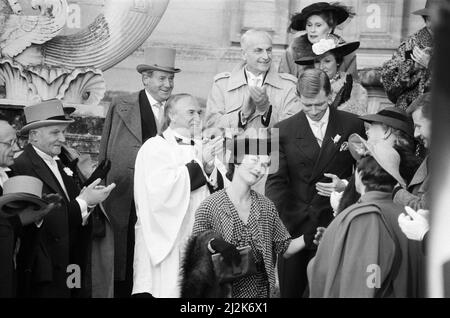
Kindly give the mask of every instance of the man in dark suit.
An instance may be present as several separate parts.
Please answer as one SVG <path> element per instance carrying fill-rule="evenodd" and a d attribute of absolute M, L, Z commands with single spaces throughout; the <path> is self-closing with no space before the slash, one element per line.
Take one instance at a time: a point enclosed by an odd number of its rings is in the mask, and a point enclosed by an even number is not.
<path fill-rule="evenodd" d="M 131 297 L 133 278 L 134 228 L 136 221 L 135 205 L 133 199 L 133 183 L 135 162 L 138 151 L 146 140 L 162 132 L 165 103 L 170 96 L 174 85 L 174 74 L 181 70 L 174 68 L 175 56 L 175 50 L 163 48 L 150 48 L 145 50 L 144 55 L 145 64 L 137 65 L 137 71 L 142 74 L 142 79 L 145 89 L 131 95 L 118 97 L 112 102 L 105 120 L 100 147 L 99 160 L 109 159 L 111 163 L 111 169 L 107 176 L 106 181 L 110 183 L 114 181 L 117 185 L 114 196 L 105 201 L 104 206 L 112 223 L 114 234 L 115 247 L 114 254 L 115 259 L 114 270 L 115 281 L 114 292 L 115 297 Z"/>
<path fill-rule="evenodd" d="M 58 157 L 61 151 L 61 147 L 65 141 L 64 132 L 68 125 L 73 121 L 66 117 L 62 103 L 58 100 L 52 100 L 24 108 L 27 124 L 21 129 L 21 134 L 29 133 L 29 143 L 20 156 L 16 159 L 12 169 L 16 175 L 28 175 L 40 179 L 43 183 L 43 194 L 56 193 L 60 195 L 62 199 L 60 206 L 44 217 L 43 221 L 23 228 L 21 239 L 21 248 L 17 257 L 19 281 L 19 296 L 32 297 L 56 297 L 61 298 L 84 295 L 80 283 L 84 276 L 86 267 L 84 263 L 86 255 L 86 247 L 81 245 L 85 242 L 86 228 L 91 209 L 105 199 L 114 187 L 114 183 L 107 187 L 99 186 L 100 180 L 95 181 L 80 192 L 73 178 L 73 171 L 63 165 Z M 73 286 L 67 283 L 73 281 Z"/>
<path fill-rule="evenodd" d="M 330 196 L 333 191 L 342 192 L 347 184 L 342 180 L 351 177 L 354 160 L 348 150 L 348 137 L 354 133 L 365 135 L 363 122 L 354 115 L 349 113 L 330 108 L 330 82 L 328 76 L 323 71 L 316 69 L 306 71 L 300 76 L 297 89 L 303 109 L 301 112 L 279 123 L 274 127 L 279 129 L 280 143 L 279 170 L 268 177 L 266 185 L 266 194 L 275 204 L 284 223 L 292 236 L 297 237 L 304 235 L 306 248 L 289 259 L 279 259 L 279 276 L 281 297 L 291 298 L 304 296 L 308 285 L 306 270 L 309 261 L 314 255 L 317 249 L 313 241 L 317 227 L 327 227 L 333 217 L 333 213 L 330 203 Z"/>

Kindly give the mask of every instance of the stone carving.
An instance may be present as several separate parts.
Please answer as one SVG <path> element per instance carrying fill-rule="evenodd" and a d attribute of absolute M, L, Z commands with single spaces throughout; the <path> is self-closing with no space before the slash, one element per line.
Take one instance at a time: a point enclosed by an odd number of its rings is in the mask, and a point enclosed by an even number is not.
<path fill-rule="evenodd" d="M 102 72 L 122 61 L 144 43 L 160 20 L 167 7 L 169 0 L 107 0 L 97 4 L 100 13 L 87 26 L 72 34 L 62 35 L 68 15 L 68 4 L 84 2 L 80 0 L 0 0 L 0 80 L 5 88 L 6 99 L 26 104 L 33 103 L 43 99 L 57 98 L 69 103 L 95 105 L 103 98 L 106 88 Z"/>

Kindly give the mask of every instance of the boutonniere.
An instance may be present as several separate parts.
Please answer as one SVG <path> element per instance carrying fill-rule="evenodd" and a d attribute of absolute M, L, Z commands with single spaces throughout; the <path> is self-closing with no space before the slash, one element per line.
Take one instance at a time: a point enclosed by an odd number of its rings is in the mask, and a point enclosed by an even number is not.
<path fill-rule="evenodd" d="M 73 177 L 73 172 L 70 168 L 66 167 L 63 168 L 63 169 L 66 174 L 70 177 Z"/>
<path fill-rule="evenodd" d="M 339 134 L 335 136 L 332 140 L 333 140 L 334 144 L 336 144 L 341 140 L 341 136 Z"/>
<path fill-rule="evenodd" d="M 348 142 L 344 142 L 341 146 L 340 148 L 340 152 L 347 151 L 349 150 L 349 144 Z"/>

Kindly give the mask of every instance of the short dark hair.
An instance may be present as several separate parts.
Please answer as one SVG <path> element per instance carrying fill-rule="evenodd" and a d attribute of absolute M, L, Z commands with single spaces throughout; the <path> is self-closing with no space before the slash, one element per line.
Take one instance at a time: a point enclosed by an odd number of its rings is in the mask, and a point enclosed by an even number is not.
<path fill-rule="evenodd" d="M 360 160 L 357 164 L 357 170 L 359 171 L 362 182 L 366 188 L 367 191 L 371 191 L 392 192 L 396 184 L 397 184 L 397 180 L 384 170 L 372 156 L 366 156 Z"/>
<path fill-rule="evenodd" d="M 407 113 L 412 115 L 417 110 L 421 109 L 422 113 L 422 114 L 426 119 L 431 120 L 431 100 L 432 96 L 430 92 L 421 95 L 413 101 L 407 109 Z"/>
<path fill-rule="evenodd" d="M 329 78 L 325 72 L 319 69 L 306 69 L 299 77 L 297 87 L 297 92 L 299 96 L 303 96 L 308 98 L 312 98 L 319 94 L 322 88 L 327 96 L 331 93 L 331 86 Z"/>

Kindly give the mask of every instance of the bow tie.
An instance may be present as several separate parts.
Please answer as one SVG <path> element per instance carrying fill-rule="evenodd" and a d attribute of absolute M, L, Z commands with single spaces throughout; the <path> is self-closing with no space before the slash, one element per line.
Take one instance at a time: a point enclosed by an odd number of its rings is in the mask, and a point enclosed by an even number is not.
<path fill-rule="evenodd" d="M 190 139 L 184 139 L 176 137 L 175 136 L 176 142 L 180 145 L 187 145 L 194 146 L 195 144 L 194 140 Z"/>

